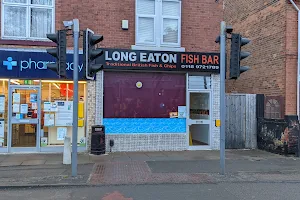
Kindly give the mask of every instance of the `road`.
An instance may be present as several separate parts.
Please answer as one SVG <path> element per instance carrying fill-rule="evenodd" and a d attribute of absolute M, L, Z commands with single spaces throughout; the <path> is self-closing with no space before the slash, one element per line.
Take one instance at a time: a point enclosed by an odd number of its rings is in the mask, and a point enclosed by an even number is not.
<path fill-rule="evenodd" d="M 170 184 L 166 185 L 138 185 L 116 186 L 90 187 L 79 187 L 57 188 L 41 188 L 7 189 L 0 189 L 0 199 L 3 200 L 72 200 L 139 200 L 271 200 L 294 199 L 298 199 L 300 195 L 300 183 L 220 183 L 218 184 L 211 184 L 175 185 Z"/>

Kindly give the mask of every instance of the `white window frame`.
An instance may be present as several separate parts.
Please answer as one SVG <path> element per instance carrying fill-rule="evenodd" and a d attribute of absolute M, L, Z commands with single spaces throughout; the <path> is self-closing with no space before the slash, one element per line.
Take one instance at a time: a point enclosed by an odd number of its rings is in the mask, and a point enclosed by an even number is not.
<path fill-rule="evenodd" d="M 26 0 L 26 3 L 18 3 L 4 2 L 7 0 L 2 0 L 1 5 L 1 39 L 21 40 L 35 40 L 44 41 L 48 41 L 50 40 L 46 38 L 46 35 L 45 38 L 34 37 L 30 37 L 30 12 L 31 14 L 30 9 L 33 8 L 43 8 L 52 9 L 52 34 L 55 30 L 55 0 L 52 0 L 52 4 L 51 6 L 47 5 L 44 5 L 30 4 L 30 0 Z M 5 36 L 4 33 L 4 7 L 6 6 L 25 7 L 26 9 L 27 14 L 26 17 L 26 37 L 18 36 Z"/>
<path fill-rule="evenodd" d="M 155 34 L 157 30 L 157 8 L 156 10 L 157 6 L 157 0 L 154 0 L 155 6 L 155 11 L 154 15 L 144 14 L 138 14 L 138 8 L 137 1 L 139 0 L 136 0 L 136 8 L 135 6 L 136 14 L 136 43 L 140 43 L 137 41 L 139 40 L 138 35 L 138 30 L 139 18 L 153 18 L 154 20 L 154 35 L 153 42 L 144 42 L 140 44 L 152 45 L 155 45 L 156 43 L 156 38 Z"/>
<path fill-rule="evenodd" d="M 181 28 L 182 8 L 182 1 L 180 0 L 154 0 L 155 2 L 155 9 L 154 30 L 154 42 L 139 42 L 138 33 L 138 23 L 139 17 L 147 17 L 147 15 L 138 14 L 137 7 L 138 1 L 140 0 L 136 0 L 135 3 L 135 22 L 136 20 L 135 27 L 135 42 L 136 46 L 145 46 L 149 47 L 168 48 L 168 47 L 175 48 L 180 48 L 181 46 Z M 163 20 L 164 18 L 169 19 L 178 19 L 178 43 L 169 43 L 163 42 Z M 162 13 L 162 1 L 168 1 L 177 2 L 180 4 L 180 8 L 179 12 L 180 16 L 179 17 L 173 16 L 163 16 Z"/>
<path fill-rule="evenodd" d="M 176 47 L 180 47 L 181 43 L 180 38 L 181 40 L 181 13 L 182 15 L 181 10 L 181 1 L 175 0 L 163 0 L 166 1 L 180 2 L 179 3 L 180 8 L 179 13 L 180 16 L 173 16 L 163 15 L 162 10 L 162 3 L 161 6 L 161 27 L 160 31 L 161 37 L 160 36 L 161 40 L 161 46 L 165 46 L 172 47 L 172 46 Z M 163 41 L 163 20 L 166 19 L 177 19 L 178 21 L 178 43 L 168 43 Z"/>

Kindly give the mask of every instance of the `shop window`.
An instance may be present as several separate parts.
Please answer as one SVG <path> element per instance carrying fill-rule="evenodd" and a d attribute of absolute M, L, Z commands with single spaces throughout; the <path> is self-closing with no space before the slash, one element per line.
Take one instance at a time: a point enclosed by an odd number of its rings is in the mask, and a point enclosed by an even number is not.
<path fill-rule="evenodd" d="M 1 80 L 0 78 L 0 148 L 5 147 L 7 147 L 7 135 L 8 112 L 8 106 L 7 108 L 8 102 L 8 80 Z"/>
<path fill-rule="evenodd" d="M 149 73 L 113 72 L 105 72 L 104 85 L 104 118 L 170 118 L 172 114 L 178 112 L 178 106 L 186 106 L 186 91 L 185 74 Z"/>
<path fill-rule="evenodd" d="M 167 47 L 180 47 L 181 41 L 180 42 L 181 34 L 181 1 L 177 0 L 136 0 L 136 45 L 148 46 Z"/>
<path fill-rule="evenodd" d="M 2 3 L 2 25 L 1 29 L 2 33 L 2 38 L 13 39 L 46 39 L 46 34 L 54 32 L 54 0 L 3 0 Z"/>
<path fill-rule="evenodd" d="M 73 102 L 73 84 L 70 82 L 52 82 L 42 81 L 42 128 L 41 126 L 42 131 L 41 146 L 63 145 L 63 138 L 65 134 L 72 138 L 72 126 L 64 124 L 64 120 L 72 123 L 72 117 L 73 107 L 70 106 L 67 111 L 61 112 L 59 109 L 54 112 L 50 111 L 46 111 L 45 105 L 49 102 L 53 103 L 58 102 Z M 85 147 L 85 139 L 86 135 L 85 128 L 85 119 L 86 121 L 85 112 L 85 93 L 86 87 L 85 83 L 79 83 L 79 91 L 78 95 L 79 101 L 79 108 L 78 117 L 79 115 L 78 124 L 78 144 Z"/>

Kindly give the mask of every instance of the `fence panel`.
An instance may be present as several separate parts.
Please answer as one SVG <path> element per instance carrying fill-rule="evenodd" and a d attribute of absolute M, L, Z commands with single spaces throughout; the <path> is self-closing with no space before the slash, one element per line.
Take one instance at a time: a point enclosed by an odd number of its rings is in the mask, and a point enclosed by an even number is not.
<path fill-rule="evenodd" d="M 227 94 L 226 97 L 226 139 L 226 149 L 242 149 L 247 148 L 249 149 L 256 148 L 257 144 L 256 133 L 257 120 L 256 119 L 256 94 Z"/>

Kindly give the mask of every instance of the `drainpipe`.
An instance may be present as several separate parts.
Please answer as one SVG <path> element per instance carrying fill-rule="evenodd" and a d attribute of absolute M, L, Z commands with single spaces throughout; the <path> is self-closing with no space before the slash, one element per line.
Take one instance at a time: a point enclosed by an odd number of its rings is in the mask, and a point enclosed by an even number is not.
<path fill-rule="evenodd" d="M 298 14 L 298 55 L 297 72 L 297 114 L 299 120 L 299 82 L 300 66 L 300 10 L 296 4 L 295 4 L 293 0 L 290 0 L 290 1 L 296 10 L 297 10 Z"/>
<path fill-rule="evenodd" d="M 290 0 L 290 1 L 293 5 L 297 11 L 298 13 L 298 54 L 297 77 L 297 111 L 298 121 L 299 119 L 299 71 L 300 65 L 299 67 L 300 63 L 300 10 L 296 4 L 295 4 L 293 0 Z M 298 129 L 298 134 L 297 143 L 298 143 L 297 147 L 297 151 L 296 153 L 297 157 L 300 157 L 300 132 Z"/>

